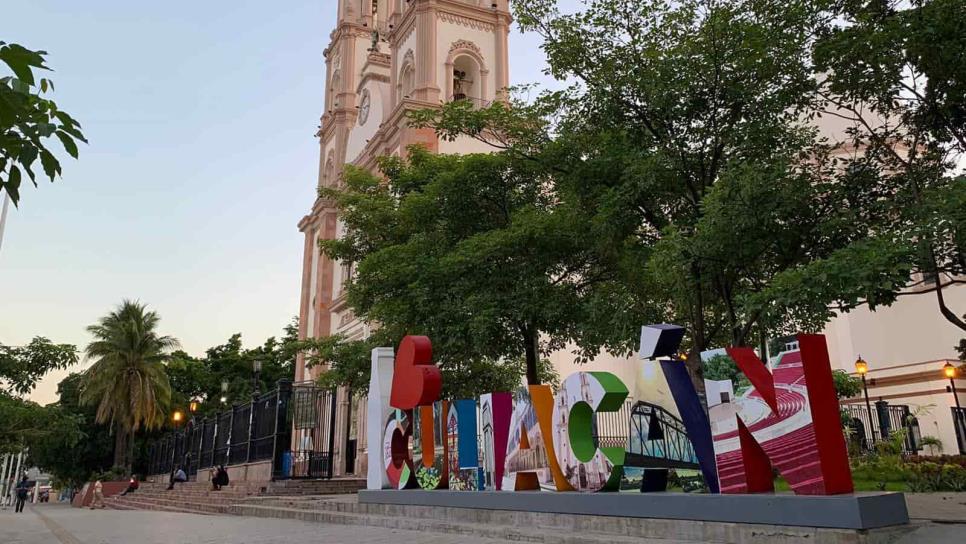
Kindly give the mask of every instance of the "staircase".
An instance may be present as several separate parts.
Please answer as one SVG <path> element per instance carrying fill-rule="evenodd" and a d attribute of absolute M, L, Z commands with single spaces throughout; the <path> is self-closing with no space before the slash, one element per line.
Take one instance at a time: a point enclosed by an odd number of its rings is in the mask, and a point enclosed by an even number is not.
<path fill-rule="evenodd" d="M 202 514 L 229 514 L 230 505 L 257 494 L 261 490 L 257 487 L 249 486 L 247 482 L 225 487 L 218 491 L 212 491 L 209 482 L 188 482 L 175 485 L 175 489 L 169 491 L 164 483 L 142 483 L 137 492 L 123 496 L 116 496 L 106 500 L 105 504 L 110 508 L 122 510 L 148 510 Z"/>
<path fill-rule="evenodd" d="M 104 501 L 109 508 L 121 510 L 148 510 L 202 514 L 232 514 L 231 505 L 243 503 L 259 496 L 281 497 L 290 496 L 349 494 L 365 488 L 365 479 L 334 479 L 332 480 L 300 480 L 269 482 L 240 482 L 224 487 L 218 491 L 213 491 L 209 482 L 189 482 L 177 484 L 174 490 L 167 490 L 167 485 L 162 483 L 142 483 L 140 488 L 134 493 L 123 496 L 115 496 Z"/>

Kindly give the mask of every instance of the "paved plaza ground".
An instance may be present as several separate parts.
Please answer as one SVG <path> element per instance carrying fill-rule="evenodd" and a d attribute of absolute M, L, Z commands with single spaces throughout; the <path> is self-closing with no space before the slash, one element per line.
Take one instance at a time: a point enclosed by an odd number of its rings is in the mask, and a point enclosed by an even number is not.
<path fill-rule="evenodd" d="M 452 534 L 438 534 L 372 527 L 325 524 L 279 519 L 227 516 L 211 516 L 151 511 L 92 510 L 72 508 L 65 503 L 31 505 L 21 514 L 15 514 L 12 508 L 0 512 L 0 544 L 316 544 L 384 544 L 418 543 L 423 544 L 487 544 L 505 541 Z M 961 542 L 966 529 L 963 494 L 932 494 L 918 496 L 910 502 L 910 511 L 917 529 L 894 544 L 940 544 Z M 660 544 L 673 544 L 673 541 L 661 540 Z M 932 519 L 940 522 L 928 522 L 924 519 Z M 659 541 L 641 540 L 648 543 Z"/>
<path fill-rule="evenodd" d="M 201 515 L 147 511 L 94 510 L 71 508 L 65 504 L 40 504 L 26 509 L 22 514 L 14 514 L 12 509 L 0 512 L 0 543 L 5 544 L 279 544 L 338 544 L 342 543 L 371 544 L 418 542 L 422 544 L 488 544 L 502 541 L 469 537 L 460 535 L 436 535 L 380 528 L 321 524 L 289 520 Z"/>

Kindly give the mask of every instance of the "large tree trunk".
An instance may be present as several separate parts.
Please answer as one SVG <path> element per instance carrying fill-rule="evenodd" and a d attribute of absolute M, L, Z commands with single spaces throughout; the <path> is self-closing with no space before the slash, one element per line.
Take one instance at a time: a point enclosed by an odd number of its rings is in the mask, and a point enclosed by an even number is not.
<path fill-rule="evenodd" d="M 114 466 L 118 466 L 128 468 L 128 433 L 121 423 L 117 423 L 115 426 L 115 439 L 114 462 Z"/>
<path fill-rule="evenodd" d="M 539 358 L 538 343 L 538 332 L 532 327 L 528 325 L 524 325 L 521 329 L 525 350 L 527 385 L 538 385 L 541 383 L 537 369 Z"/>

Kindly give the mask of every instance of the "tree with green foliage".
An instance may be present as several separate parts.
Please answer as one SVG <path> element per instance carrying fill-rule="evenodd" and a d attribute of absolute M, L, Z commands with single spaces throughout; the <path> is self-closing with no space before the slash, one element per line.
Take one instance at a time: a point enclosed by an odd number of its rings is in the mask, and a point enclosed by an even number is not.
<path fill-rule="evenodd" d="M 96 422 L 96 406 L 82 405 L 80 399 L 84 375 L 80 373 L 72 373 L 58 384 L 58 401 L 44 408 L 71 418 L 76 426 L 76 431 L 73 435 L 62 432 L 52 432 L 27 441 L 32 463 L 51 474 L 57 482 L 65 485 L 77 487 L 88 481 L 92 474 L 106 471 L 112 467 L 114 439 L 111 435 L 111 428 Z"/>
<path fill-rule="evenodd" d="M 600 280 L 587 285 L 583 297 L 595 319 L 584 321 L 573 337 L 584 358 L 593 357 L 603 348 L 619 354 L 632 354 L 641 324 L 672 321 L 687 326 L 688 366 L 697 376 L 701 352 L 715 345 L 755 345 L 770 337 L 821 328 L 830 313 L 825 305 L 789 314 L 760 300 L 783 271 L 798 269 L 864 236 L 866 221 L 854 212 L 879 197 L 837 180 L 835 161 L 811 122 L 819 99 L 811 58 L 815 29 L 828 23 L 827 2 L 808 0 L 781 2 L 699 0 L 669 1 L 588 0 L 576 14 L 560 13 L 554 0 L 520 0 L 513 5 L 521 28 L 542 34 L 551 76 L 577 82 L 565 91 L 543 94 L 532 104 L 497 104 L 478 110 L 456 103 L 412 115 L 414 125 L 434 128 L 444 138 L 467 136 L 490 142 L 547 173 L 551 193 L 578 216 L 574 222 L 589 230 L 582 234 L 601 269 Z"/>
<path fill-rule="evenodd" d="M 345 187 L 320 189 L 320 196 L 337 206 L 348 233 L 341 239 L 321 241 L 322 252 L 333 259 L 357 264 L 357 274 L 347 286 L 347 302 L 359 318 L 378 325 L 386 345 L 396 345 L 405 334 L 424 334 L 433 340 L 434 357 L 444 372 L 456 368 L 478 368 L 486 362 L 525 361 L 527 383 L 540 384 L 539 365 L 541 354 L 562 348 L 574 337 L 581 321 L 595 318 L 583 302 L 584 291 L 607 274 L 598 266 L 598 256 L 587 250 L 591 233 L 573 210 L 558 203 L 543 169 L 507 154 L 448 156 L 433 154 L 414 146 L 406 159 L 382 158 L 379 168 L 385 179 L 351 166 L 344 174 Z"/>
<path fill-rule="evenodd" d="M 50 371 L 67 368 L 78 363 L 78 357 L 76 347 L 68 344 L 55 344 L 43 337 L 35 337 L 29 344 L 22 346 L 7 346 L 0 343 L 0 388 L 10 394 L 27 394 L 35 387 L 37 382 Z"/>
<path fill-rule="evenodd" d="M 34 70 L 50 71 L 45 62 L 46 51 L 33 51 L 17 44 L 10 44 L 0 41 L 0 60 L 12 74 L 0 78 L 0 192 L 7 192 L 15 205 L 19 203 L 21 185 L 26 176 L 36 187 L 35 163 L 39 158 L 43 172 L 52 181 L 62 173 L 60 163 L 45 141 L 55 136 L 70 156 L 76 159 L 78 155 L 77 141 L 86 142 L 79 125 L 70 115 L 59 109 L 53 101 L 43 96 L 49 91 L 53 91 L 53 82 L 46 78 L 36 78 Z"/>
<path fill-rule="evenodd" d="M 253 393 L 253 364 L 256 360 L 262 363 L 258 387 L 260 392 L 265 393 L 275 388 L 278 380 L 293 379 L 295 358 L 298 352 L 298 323 L 296 318 L 284 327 L 284 334 L 281 338 L 271 337 L 261 345 L 251 349 L 244 348 L 241 333 L 234 334 L 223 344 L 209 348 L 203 358 L 196 358 L 181 350 L 173 352 L 165 364 L 165 370 L 171 383 L 173 406 L 186 407 L 191 400 L 199 401 L 199 415 L 210 415 L 224 410 L 233 403 L 244 403 L 250 401 Z M 221 386 L 222 382 L 228 383 L 228 392 L 222 392 Z M 219 401 L 223 395 L 228 399 L 224 405 Z"/>
<path fill-rule="evenodd" d="M 371 353 L 373 348 L 396 345 L 379 329 L 364 340 L 352 340 L 340 335 L 335 335 L 302 341 L 300 345 L 306 355 L 306 362 L 309 367 L 322 366 L 325 370 L 318 379 L 318 384 L 325 388 L 345 387 L 355 394 L 363 395 L 368 394 L 371 369 Z M 442 366 L 443 382 L 442 398 L 450 399 L 475 398 L 484 393 L 499 391 L 515 391 L 526 381 L 526 364 L 523 358 L 507 360 L 478 359 L 466 362 L 458 361 Z M 537 373 L 540 383 L 547 384 L 555 390 L 559 387 L 560 377 L 548 359 L 542 357 L 537 364 Z"/>
<path fill-rule="evenodd" d="M 833 382 L 838 400 L 856 397 L 862 392 L 862 383 L 860 379 L 851 375 L 847 372 L 838 368 L 832 372 Z"/>
<path fill-rule="evenodd" d="M 81 404 L 96 406 L 96 422 L 103 424 L 109 424 L 115 435 L 114 465 L 129 468 L 131 463 L 131 437 L 141 428 L 148 430 L 162 427 L 171 398 L 171 386 L 163 364 L 169 357 L 169 352 L 178 345 L 177 340 L 169 336 L 160 335 L 157 330 L 161 317 L 139 302 L 124 300 L 117 308 L 86 329 L 95 338 L 85 349 L 86 356 L 95 362 L 85 373 L 80 397 Z"/>
<path fill-rule="evenodd" d="M 712 356 L 703 362 L 702 367 L 702 375 L 705 380 L 722 381 L 727 380 L 732 382 L 736 394 L 751 386 L 751 383 L 732 358 L 724 353 Z"/>
<path fill-rule="evenodd" d="M 934 296 L 939 313 L 949 322 L 966 332 L 966 308 L 950 308 L 945 292 L 952 286 L 966 284 L 966 179 L 959 166 L 966 152 L 966 13 L 962 0 L 843 1 L 835 4 L 834 17 L 819 29 L 814 51 L 815 69 L 821 74 L 820 111 L 837 122 L 850 127 L 844 145 L 856 150 L 842 165 L 848 183 L 877 197 L 855 212 L 870 218 L 865 236 L 801 269 L 786 271 L 763 296 L 790 311 L 808 311 L 824 305 L 843 311 L 865 304 L 872 308 L 890 304 L 902 296 Z"/>
<path fill-rule="evenodd" d="M 0 453 L 11 453 L 23 450 L 45 440 L 57 438 L 70 447 L 77 444 L 83 437 L 74 414 L 55 407 L 44 407 L 34 402 L 21 399 L 0 390 L 0 419 L 3 423 L 0 427 Z"/>
<path fill-rule="evenodd" d="M 77 363 L 78 357 L 74 346 L 66 344 L 55 344 L 43 337 L 35 337 L 29 344 L 22 346 L 8 346 L 0 344 L 0 423 L 0 452 L 19 451 L 35 440 L 54 434 L 61 434 L 68 440 L 76 440 L 77 436 L 65 414 L 55 413 L 21 397 L 33 390 L 39 380 L 50 371 L 69 367 Z"/>

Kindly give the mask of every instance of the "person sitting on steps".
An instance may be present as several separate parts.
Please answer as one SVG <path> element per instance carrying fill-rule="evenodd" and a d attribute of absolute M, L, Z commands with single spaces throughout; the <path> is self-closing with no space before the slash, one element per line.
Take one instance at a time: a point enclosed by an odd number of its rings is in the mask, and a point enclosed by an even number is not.
<path fill-rule="evenodd" d="M 119 495 L 124 496 L 130 493 L 134 493 L 139 487 L 139 483 L 138 479 L 136 475 L 132 475 L 127 488 Z"/>
<path fill-rule="evenodd" d="M 219 465 L 213 476 L 212 481 L 213 490 L 219 490 L 223 487 L 229 485 L 229 476 L 227 471 L 223 465 Z"/>
<path fill-rule="evenodd" d="M 172 474 L 169 486 L 166 490 L 173 490 L 176 483 L 183 483 L 189 481 L 186 474 L 181 466 L 179 466 L 176 471 Z"/>

